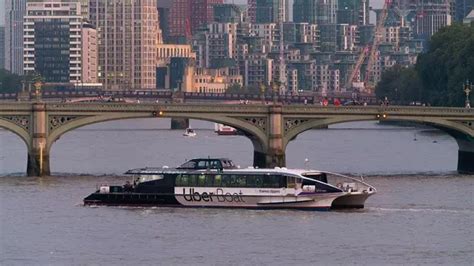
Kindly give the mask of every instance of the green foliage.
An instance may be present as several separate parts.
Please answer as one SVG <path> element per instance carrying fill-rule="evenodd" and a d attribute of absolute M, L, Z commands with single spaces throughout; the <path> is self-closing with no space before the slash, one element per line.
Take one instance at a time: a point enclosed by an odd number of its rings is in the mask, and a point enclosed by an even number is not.
<path fill-rule="evenodd" d="M 395 103 L 406 104 L 417 101 L 422 101 L 421 94 L 422 84 L 414 67 L 408 68 L 403 67 L 399 65 L 395 65 L 395 66 L 388 70 L 383 73 L 381 81 L 377 84 L 376 89 L 376 94 L 378 98 L 388 97 L 390 101 Z"/>
<path fill-rule="evenodd" d="M 428 103 L 439 106 L 464 106 L 465 95 L 463 91 L 463 84 L 467 79 L 474 80 L 474 27 L 470 27 L 462 24 L 456 24 L 442 29 L 433 35 L 429 43 L 429 48 L 427 52 L 418 56 L 417 63 L 414 70 L 412 68 L 404 69 L 400 67 L 395 67 L 383 73 L 381 82 L 377 85 L 376 92 L 377 97 L 382 97 L 386 96 L 392 99 L 397 99 L 404 102 L 419 101 Z"/>
<path fill-rule="evenodd" d="M 21 82 L 22 78 L 22 77 L 15 74 L 13 74 L 8 71 L 4 69 L 0 69 L 0 93 L 11 93 L 20 91 L 22 86 Z"/>
<path fill-rule="evenodd" d="M 227 88 L 226 93 L 238 94 L 242 93 L 242 86 L 240 84 L 236 83 L 233 84 Z"/>
<path fill-rule="evenodd" d="M 464 81 L 465 83 L 466 79 L 474 80 L 474 27 L 470 27 L 462 24 L 456 24 L 442 29 L 431 38 L 428 52 L 419 56 L 416 68 L 423 82 L 423 97 L 434 105 L 463 106 L 464 102 L 465 96 L 462 90 Z"/>
<path fill-rule="evenodd" d="M 227 88 L 226 93 L 239 94 L 247 94 L 258 95 L 260 94 L 260 90 L 258 87 L 254 86 L 247 87 L 243 87 L 239 84 L 235 83 L 233 84 Z"/>

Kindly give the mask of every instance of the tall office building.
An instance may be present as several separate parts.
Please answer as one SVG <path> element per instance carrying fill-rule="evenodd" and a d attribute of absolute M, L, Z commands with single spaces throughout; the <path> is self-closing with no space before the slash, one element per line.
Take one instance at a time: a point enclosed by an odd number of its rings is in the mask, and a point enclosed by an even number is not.
<path fill-rule="evenodd" d="M 251 23 L 256 23 L 256 5 L 257 0 L 247 0 L 247 10 L 250 24 Z"/>
<path fill-rule="evenodd" d="M 170 31 L 169 26 L 170 14 L 171 8 L 173 1 L 171 0 L 157 0 L 157 4 L 159 23 L 159 27 L 162 33 L 162 38 L 164 43 L 169 43 L 170 39 L 169 40 L 169 35 Z"/>
<path fill-rule="evenodd" d="M 70 83 L 79 86 L 97 82 L 97 32 L 91 25 L 83 22 L 80 3 L 69 1 L 50 0 L 46 1 L 28 2 L 24 19 L 24 72 L 27 74 L 39 73 L 47 83 L 57 83 L 66 84 Z"/>
<path fill-rule="evenodd" d="M 238 23 L 219 23 L 215 22 L 208 24 L 206 32 L 205 30 L 195 35 L 193 39 L 193 48 L 196 53 L 197 59 L 197 66 L 202 67 L 208 67 L 215 68 L 220 65 L 221 65 L 227 60 L 236 58 L 237 54 L 237 31 Z"/>
<path fill-rule="evenodd" d="M 338 0 L 294 0 L 293 5 L 293 21 L 299 23 L 304 22 L 314 24 L 333 24 L 337 23 Z"/>
<path fill-rule="evenodd" d="M 469 14 L 470 11 L 474 9 L 474 0 L 455 0 L 455 20 L 459 22 L 464 20 L 463 19 Z"/>
<path fill-rule="evenodd" d="M 285 22 L 289 20 L 289 0 L 256 0 L 255 5 L 255 23 L 278 23 Z"/>
<path fill-rule="evenodd" d="M 338 24 L 343 24 L 356 25 L 360 26 L 369 24 L 369 0 L 338 0 L 337 21 Z"/>
<path fill-rule="evenodd" d="M 416 6 L 417 10 L 416 11 L 417 16 L 416 18 L 414 32 L 416 36 L 421 38 L 427 40 L 435 33 L 441 28 L 452 24 L 452 18 L 450 14 L 450 4 L 448 1 L 432 0 L 428 0 Z"/>
<path fill-rule="evenodd" d="M 5 28 L 4 26 L 0 26 L 0 69 L 4 69 L 5 67 L 5 48 L 4 50 L 5 44 Z"/>
<path fill-rule="evenodd" d="M 99 39 L 99 82 L 101 82 L 106 90 L 143 89 L 153 89 L 156 85 L 156 46 L 159 38 L 158 15 L 156 0 L 115 1 L 103 0 L 90 0 L 89 5 L 91 23 L 97 27 Z"/>
<path fill-rule="evenodd" d="M 169 24 L 170 32 L 170 37 L 177 39 L 183 36 L 185 40 L 190 40 L 193 34 L 199 29 L 206 28 L 207 24 L 213 21 L 213 6 L 216 4 L 222 4 L 224 0 L 174 0 L 171 7 Z"/>
<path fill-rule="evenodd" d="M 214 8 L 214 22 L 223 23 L 239 23 L 243 21 L 243 13 L 241 9 L 238 5 L 230 4 L 215 4 L 213 10 Z"/>
<path fill-rule="evenodd" d="M 61 0 L 64 2 L 79 2 L 81 6 L 81 15 L 84 19 L 88 20 L 89 18 L 89 0 Z"/>
<path fill-rule="evenodd" d="M 213 21 L 214 11 L 214 5 L 219 4 L 223 4 L 223 0 L 191 0 L 192 5 L 191 8 L 191 30 L 193 34 L 199 29 L 206 28 L 208 23 L 210 23 Z"/>
<path fill-rule="evenodd" d="M 5 23 L 5 68 L 13 73 L 21 75 L 23 74 L 23 18 L 26 12 L 26 4 L 27 0 L 7 0 L 5 4 Z"/>
<path fill-rule="evenodd" d="M 305 23 L 316 24 L 316 1 L 314 0 L 294 0 L 293 5 L 293 21 L 296 23 Z"/>

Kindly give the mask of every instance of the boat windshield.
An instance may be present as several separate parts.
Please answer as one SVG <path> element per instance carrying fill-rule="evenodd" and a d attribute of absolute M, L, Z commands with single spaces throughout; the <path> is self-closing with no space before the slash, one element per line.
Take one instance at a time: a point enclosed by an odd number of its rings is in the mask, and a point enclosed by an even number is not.
<path fill-rule="evenodd" d="M 302 175 L 305 177 L 306 177 L 320 181 L 326 183 L 328 182 L 326 173 L 306 173 Z"/>
<path fill-rule="evenodd" d="M 140 183 L 155 180 L 159 180 L 164 178 L 165 177 L 161 174 L 136 174 L 134 175 L 133 176 L 133 181 L 134 179 L 135 183 Z"/>
<path fill-rule="evenodd" d="M 230 169 L 235 168 L 235 167 L 234 163 L 230 160 L 226 159 L 194 159 L 184 163 L 184 164 L 178 167 L 178 169 Z"/>

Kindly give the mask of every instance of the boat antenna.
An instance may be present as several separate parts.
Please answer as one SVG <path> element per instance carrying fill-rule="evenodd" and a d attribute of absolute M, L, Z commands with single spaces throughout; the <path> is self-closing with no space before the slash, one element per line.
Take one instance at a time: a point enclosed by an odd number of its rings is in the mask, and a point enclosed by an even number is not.
<path fill-rule="evenodd" d="M 309 159 L 307 158 L 306 157 L 304 161 L 305 167 L 306 169 L 307 167 L 308 162 L 309 164 Z"/>

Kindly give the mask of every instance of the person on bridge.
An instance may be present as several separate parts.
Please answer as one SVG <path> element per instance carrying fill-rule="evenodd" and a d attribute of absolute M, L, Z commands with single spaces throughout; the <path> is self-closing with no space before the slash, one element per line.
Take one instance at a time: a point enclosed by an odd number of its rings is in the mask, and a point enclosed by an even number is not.
<path fill-rule="evenodd" d="M 324 98 L 322 102 L 323 107 L 324 106 L 328 106 L 329 101 L 328 100 L 327 98 Z"/>

